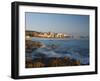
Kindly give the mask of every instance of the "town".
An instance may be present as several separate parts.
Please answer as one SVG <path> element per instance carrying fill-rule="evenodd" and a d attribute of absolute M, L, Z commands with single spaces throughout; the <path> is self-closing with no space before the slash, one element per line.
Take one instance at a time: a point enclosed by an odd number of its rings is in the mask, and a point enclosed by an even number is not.
<path fill-rule="evenodd" d="M 26 37 L 28 38 L 29 37 L 33 37 L 46 38 L 69 38 L 73 36 L 63 33 L 59 33 L 51 32 L 43 32 L 31 31 L 26 31 Z"/>

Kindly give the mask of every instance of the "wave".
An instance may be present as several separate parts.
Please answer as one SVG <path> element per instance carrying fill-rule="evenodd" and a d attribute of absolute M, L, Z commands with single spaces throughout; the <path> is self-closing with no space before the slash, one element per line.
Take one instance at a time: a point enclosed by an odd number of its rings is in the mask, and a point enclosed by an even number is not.
<path fill-rule="evenodd" d="M 31 57 L 32 59 L 39 58 L 56 58 L 65 57 L 69 57 L 71 59 L 81 60 L 79 61 L 83 64 L 85 64 L 89 63 L 89 58 L 88 57 L 84 57 L 79 54 L 80 53 L 75 52 L 71 51 L 73 52 L 69 52 L 63 53 L 64 52 L 60 53 L 62 52 L 58 53 L 60 52 L 55 52 L 55 51 L 51 49 L 46 47 L 41 47 L 43 48 L 39 48 L 31 53 Z"/>
<path fill-rule="evenodd" d="M 55 58 L 60 57 L 69 57 L 71 59 L 81 60 L 79 61 L 83 64 L 89 64 L 89 41 L 87 40 L 58 40 L 54 39 L 56 40 L 49 39 L 37 38 L 33 38 L 32 41 L 38 41 L 42 43 L 44 45 L 40 48 L 35 49 L 37 50 L 32 51 L 32 52 L 31 54 L 27 54 L 25 55 L 30 55 L 25 57 L 30 57 L 31 59 L 40 58 L 50 58 L 57 57 Z"/>

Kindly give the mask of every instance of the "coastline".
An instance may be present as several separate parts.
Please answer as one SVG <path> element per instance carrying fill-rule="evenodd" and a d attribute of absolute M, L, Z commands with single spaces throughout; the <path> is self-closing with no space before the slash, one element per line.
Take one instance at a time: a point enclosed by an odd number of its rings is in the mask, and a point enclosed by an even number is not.
<path fill-rule="evenodd" d="M 25 63 L 27 64 L 25 64 L 26 66 L 24 67 L 29 68 L 37 68 L 50 67 L 55 67 L 68 66 L 77 66 L 81 65 L 79 60 L 71 59 L 69 57 L 65 57 L 61 58 L 53 57 L 55 58 L 36 58 L 32 60 L 28 60 L 28 58 Z"/>
<path fill-rule="evenodd" d="M 31 41 L 33 39 L 39 39 L 42 40 L 40 39 L 45 40 L 89 40 L 89 38 L 45 38 L 35 37 L 31 37 Z"/>
<path fill-rule="evenodd" d="M 25 47 L 26 45 L 26 63 L 25 61 L 26 65 L 26 68 L 30 68 L 45 67 L 56 67 L 55 65 L 53 66 L 49 66 L 48 63 L 42 62 L 44 60 L 45 61 L 49 61 L 47 60 L 51 61 L 50 59 L 56 58 L 59 62 L 60 59 L 61 64 L 58 63 L 57 67 L 62 66 L 78 66 L 75 64 L 78 60 L 78 64 L 79 66 L 81 65 L 89 65 L 88 61 L 86 64 L 82 63 L 81 62 L 80 60 L 73 58 L 72 58 L 68 56 L 59 57 L 59 53 L 62 52 L 65 54 L 67 54 L 69 50 L 70 51 L 73 49 L 67 46 L 70 44 L 67 42 L 71 42 L 72 45 L 72 42 L 75 42 L 75 40 L 69 41 L 72 40 L 70 39 L 60 39 L 56 38 L 58 39 L 52 38 L 54 39 L 50 38 L 49 39 L 47 38 L 43 38 L 31 37 L 30 40 L 26 40 Z M 64 62 L 62 58 L 65 58 L 63 57 L 69 58 L 69 61 L 65 61 L 67 62 L 65 63 L 63 65 L 63 61 Z M 58 49 L 60 46 L 61 46 L 64 45 L 67 47 L 65 49 L 64 47 L 64 51 L 62 47 L 62 50 Z M 57 40 L 65 40 L 60 42 L 60 41 L 57 41 L 61 44 L 57 43 L 56 39 Z M 58 53 L 55 58 L 54 51 L 55 52 Z M 36 60 L 40 60 L 38 59 L 43 59 L 40 61 L 36 62 Z M 53 56 L 51 57 L 50 58 L 45 55 L 51 56 L 49 55 Z M 68 62 L 71 64 L 67 65 L 65 64 Z M 63 44 L 63 42 L 67 43 L 67 45 Z M 40 66 L 37 66 L 39 62 Z M 75 56 L 75 53 L 73 50 L 74 54 Z M 69 54 L 71 55 L 71 51 Z M 29 55 L 33 55 L 33 56 L 29 56 Z M 80 57 L 77 56 L 79 59 Z M 65 41 L 67 40 L 70 40 L 68 41 Z M 36 57 L 33 57 L 34 55 Z M 33 65 L 35 64 L 36 66 Z M 82 40 L 81 42 L 83 42 Z M 54 52 L 52 52 L 53 50 Z M 79 53 L 81 53 L 80 51 Z M 77 54 L 78 54 L 77 52 L 76 56 Z M 45 41 L 46 40 L 48 41 Z M 32 59 L 29 59 L 30 58 Z"/>

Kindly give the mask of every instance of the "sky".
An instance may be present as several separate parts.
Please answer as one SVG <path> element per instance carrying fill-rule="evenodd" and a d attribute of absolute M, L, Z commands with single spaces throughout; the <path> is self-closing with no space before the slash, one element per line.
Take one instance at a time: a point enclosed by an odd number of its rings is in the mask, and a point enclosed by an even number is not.
<path fill-rule="evenodd" d="M 45 32 L 54 32 L 59 33 L 57 32 L 62 32 L 73 35 L 80 35 L 89 36 L 89 16 L 87 15 L 79 15 L 63 14 L 47 13 L 39 13 L 29 12 L 25 12 L 25 22 L 26 30 L 36 31 Z"/>

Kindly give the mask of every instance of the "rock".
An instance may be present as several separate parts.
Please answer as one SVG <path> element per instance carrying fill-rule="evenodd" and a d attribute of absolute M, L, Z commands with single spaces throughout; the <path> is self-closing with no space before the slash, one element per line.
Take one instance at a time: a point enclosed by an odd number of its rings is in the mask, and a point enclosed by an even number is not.
<path fill-rule="evenodd" d="M 36 67 L 34 68 L 39 67 L 44 67 L 46 65 L 41 62 L 35 62 L 34 64 L 33 62 L 33 67 Z"/>
<path fill-rule="evenodd" d="M 44 45 L 40 42 L 28 40 L 25 41 L 25 46 L 26 52 L 30 53 L 38 48 L 42 47 Z"/>
<path fill-rule="evenodd" d="M 35 68 L 39 67 L 37 68 L 42 67 L 55 67 L 68 66 L 79 66 L 80 65 L 80 61 L 79 60 L 71 59 L 68 57 L 60 58 L 62 57 L 56 58 L 58 57 L 53 58 L 49 58 L 43 57 L 44 58 L 40 57 L 42 58 L 38 58 L 31 60 L 26 60 L 26 67 L 29 68 Z"/>

